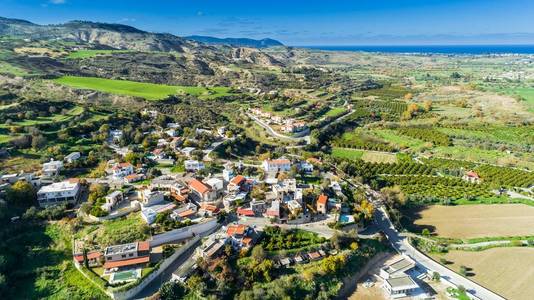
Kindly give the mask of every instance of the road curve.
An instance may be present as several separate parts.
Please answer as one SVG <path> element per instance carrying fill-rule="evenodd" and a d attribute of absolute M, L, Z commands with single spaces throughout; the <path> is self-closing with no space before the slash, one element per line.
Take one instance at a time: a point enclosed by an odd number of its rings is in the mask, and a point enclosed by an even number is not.
<path fill-rule="evenodd" d="M 482 286 L 460 275 L 438 263 L 417 250 L 416 248 L 411 245 L 406 237 L 400 235 L 391 222 L 384 208 L 382 207 L 375 210 L 375 220 L 377 224 L 384 233 L 395 250 L 402 254 L 405 254 L 424 267 L 429 270 L 438 272 L 442 278 L 451 282 L 457 286 L 461 285 L 465 287 L 468 292 L 480 299 L 487 300 L 504 300 L 504 298 Z"/>

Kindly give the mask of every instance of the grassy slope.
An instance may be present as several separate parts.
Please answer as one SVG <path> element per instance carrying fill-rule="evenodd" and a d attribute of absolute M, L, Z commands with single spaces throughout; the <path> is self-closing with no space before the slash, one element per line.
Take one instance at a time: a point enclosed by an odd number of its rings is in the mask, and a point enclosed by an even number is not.
<path fill-rule="evenodd" d="M 80 51 L 71 52 L 67 57 L 67 58 L 72 59 L 78 59 L 89 58 L 94 57 L 98 55 L 109 55 L 115 53 L 124 53 L 133 52 L 130 50 L 78 50 Z"/>
<path fill-rule="evenodd" d="M 191 86 L 173 86 L 158 84 L 138 82 L 123 80 L 118 80 L 90 77 L 65 76 L 54 80 L 54 82 L 76 88 L 95 90 L 113 94 L 134 96 L 144 98 L 148 100 L 158 100 L 166 98 L 171 95 L 183 93 L 208 99 L 222 96 L 229 95 L 227 87 L 216 87 L 210 88 Z"/>

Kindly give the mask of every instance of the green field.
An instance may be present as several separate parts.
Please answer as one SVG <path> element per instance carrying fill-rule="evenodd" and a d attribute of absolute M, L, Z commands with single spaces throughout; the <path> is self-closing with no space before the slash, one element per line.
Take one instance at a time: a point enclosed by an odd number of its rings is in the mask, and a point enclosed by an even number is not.
<path fill-rule="evenodd" d="M 339 115 L 340 115 L 346 111 L 346 109 L 342 107 L 335 107 L 328 111 L 325 115 L 327 117 L 335 117 Z"/>
<path fill-rule="evenodd" d="M 534 88 L 523 87 L 521 88 L 514 88 L 506 89 L 503 91 L 509 94 L 513 94 L 521 96 L 525 101 L 525 103 L 527 107 L 530 112 L 534 112 Z"/>
<path fill-rule="evenodd" d="M 78 59 L 89 58 L 94 57 L 98 55 L 110 55 L 114 53 L 124 53 L 133 52 L 130 50 L 78 50 L 80 51 L 71 52 L 67 57 L 67 58 L 72 59 Z"/>
<path fill-rule="evenodd" d="M 371 130 L 370 134 L 374 135 L 390 143 L 395 145 L 401 149 L 405 148 L 409 148 L 415 151 L 419 150 L 422 146 L 423 148 L 426 142 L 400 134 L 393 130 L 387 129 L 381 130 Z"/>
<path fill-rule="evenodd" d="M 65 76 L 54 80 L 54 82 L 76 88 L 94 90 L 113 94 L 140 97 L 149 100 L 159 100 L 164 99 L 171 95 L 186 94 L 204 99 L 210 99 L 230 95 L 228 87 L 209 87 L 211 88 L 192 86 L 172 86 L 160 84 L 147 83 L 122 80 L 118 80 L 90 77 Z"/>
<path fill-rule="evenodd" d="M 6 135 L 0 134 L 0 144 L 5 143 L 10 141 L 13 137 L 12 137 L 8 135 Z"/>
<path fill-rule="evenodd" d="M 357 159 L 361 159 L 364 154 L 365 151 L 361 150 L 335 147 L 332 150 L 332 154 L 334 157 L 350 159 L 352 160 Z"/>
<path fill-rule="evenodd" d="M 54 123 L 59 123 L 67 121 L 74 117 L 79 115 L 83 112 L 83 108 L 79 106 L 76 106 L 65 114 L 55 114 L 51 116 L 45 117 L 38 117 L 34 119 L 29 119 L 12 123 L 11 125 L 1 124 L 0 128 L 7 128 L 10 126 L 23 126 L 21 127 L 40 125 Z"/>

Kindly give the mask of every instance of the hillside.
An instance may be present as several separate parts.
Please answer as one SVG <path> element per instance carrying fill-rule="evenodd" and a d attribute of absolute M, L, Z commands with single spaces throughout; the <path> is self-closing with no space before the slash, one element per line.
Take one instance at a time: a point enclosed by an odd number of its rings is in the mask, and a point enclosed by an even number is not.
<path fill-rule="evenodd" d="M 275 39 L 265 38 L 260 40 L 245 38 L 219 38 L 207 36 L 202 36 L 195 35 L 183 37 L 186 39 L 211 45 L 227 45 L 241 47 L 264 48 L 268 47 L 281 46 L 285 45 Z"/>

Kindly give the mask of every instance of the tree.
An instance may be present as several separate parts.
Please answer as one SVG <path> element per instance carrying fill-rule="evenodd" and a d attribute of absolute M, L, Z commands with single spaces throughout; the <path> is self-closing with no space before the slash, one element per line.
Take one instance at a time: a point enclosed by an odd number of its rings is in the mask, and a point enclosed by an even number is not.
<path fill-rule="evenodd" d="M 353 250 L 353 251 L 358 249 L 359 247 L 358 243 L 356 242 L 352 242 L 350 245 L 351 250 Z"/>
<path fill-rule="evenodd" d="M 460 267 L 459 273 L 464 276 L 468 275 L 467 274 L 467 267 L 463 265 L 461 266 Z"/>
<path fill-rule="evenodd" d="M 428 112 L 432 110 L 432 101 L 430 100 L 425 100 L 423 104 L 424 109 L 427 113 Z"/>
<path fill-rule="evenodd" d="M 175 281 L 168 281 L 170 282 L 166 282 L 160 287 L 159 291 L 160 297 L 161 300 L 178 300 L 183 299 L 186 293 L 186 291 L 185 287 L 181 284 Z"/>
<path fill-rule="evenodd" d="M 18 181 L 10 187 L 7 191 L 7 197 L 8 202 L 14 205 L 24 207 L 28 207 L 35 203 L 36 199 L 36 192 L 33 186 L 29 183 L 25 181 Z"/>
<path fill-rule="evenodd" d="M 422 235 L 425 236 L 430 236 L 430 232 L 428 228 L 424 228 L 422 231 Z"/>
<path fill-rule="evenodd" d="M 39 149 L 43 148 L 46 144 L 47 143 L 47 139 L 42 135 L 38 135 L 36 136 L 32 136 L 32 142 L 31 144 L 33 149 Z"/>
<path fill-rule="evenodd" d="M 432 275 L 432 280 L 436 281 L 440 281 L 440 275 L 439 273 L 434 271 Z"/>
<path fill-rule="evenodd" d="M 263 261 L 265 257 L 265 253 L 263 247 L 260 245 L 258 245 L 253 248 L 251 255 L 255 261 L 259 263 L 259 262 Z"/>

